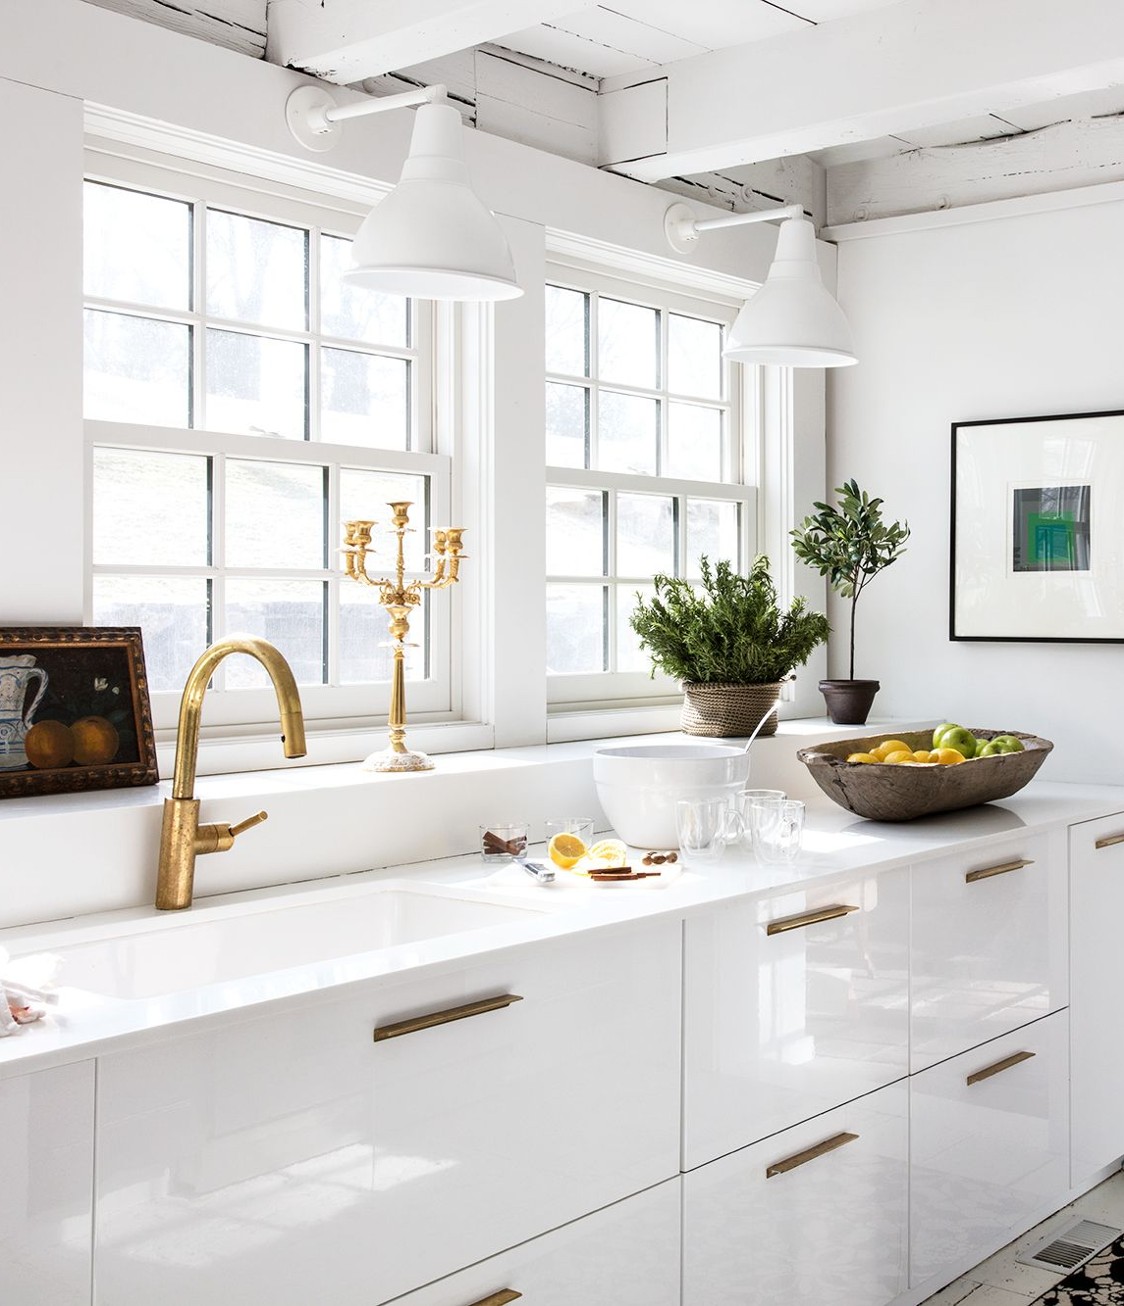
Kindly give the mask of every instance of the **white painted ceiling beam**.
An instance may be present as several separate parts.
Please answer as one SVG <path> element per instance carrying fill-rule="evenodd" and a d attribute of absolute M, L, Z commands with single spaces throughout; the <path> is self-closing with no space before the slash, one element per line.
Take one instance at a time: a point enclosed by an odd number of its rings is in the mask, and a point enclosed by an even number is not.
<path fill-rule="evenodd" d="M 659 85 L 666 90 L 666 123 L 662 143 L 653 148 L 652 83 L 602 95 L 603 165 L 644 181 L 727 168 L 916 129 L 1124 83 L 1124 5 L 1091 0 L 986 0 L 904 0 L 897 4 L 801 31 L 681 60 L 659 69 Z"/>
<path fill-rule="evenodd" d="M 532 24 L 547 21 L 573 9 L 575 0 L 378 0 L 317 0 L 269 0 L 268 61 L 308 72 L 322 79 L 344 85 L 463 50 Z"/>

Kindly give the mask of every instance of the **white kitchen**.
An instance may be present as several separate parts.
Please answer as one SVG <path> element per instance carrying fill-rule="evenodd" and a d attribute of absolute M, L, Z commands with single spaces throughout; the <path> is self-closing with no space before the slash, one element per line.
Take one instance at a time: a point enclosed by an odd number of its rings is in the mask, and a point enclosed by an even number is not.
<path fill-rule="evenodd" d="M 1013 1270 L 1000 1287 L 972 1273 L 1005 1245 L 1065 1229 L 1067 1208 L 1111 1187 L 1124 1155 L 1124 1068 L 1114 1025 L 1124 801 L 1115 656 L 1124 638 L 1119 302 L 1124 299 L 1124 17 L 1109 0 L 0 0 L 0 327 L 5 573 L 0 581 L 0 668 L 15 676 L 18 743 L 63 700 L 33 643 L 90 669 L 83 722 L 118 690 L 96 659 L 107 632 L 140 631 L 123 643 L 134 759 L 116 768 L 71 752 L 36 767 L 32 742 L 0 768 L 0 982 L 28 1019 L 0 1039 L 0 1299 L 15 1306 L 1020 1306 L 1068 1270 Z M 654 674 L 635 609 L 678 583 L 695 590 L 715 557 L 747 576 L 766 554 L 782 609 L 802 596 L 832 629 L 782 677 L 770 728 L 689 726 L 680 681 Z M 767 864 L 733 825 L 717 858 L 666 860 L 675 840 L 652 825 L 632 834 L 597 773 L 606 749 L 723 753 L 739 791 L 768 786 L 805 805 L 803 841 L 790 860 Z M 406 194 L 415 122 L 436 124 L 475 196 L 490 265 L 466 295 L 424 280 L 348 279 L 369 222 Z M 983 736 L 1026 738 L 1033 763 L 1014 787 L 872 820 L 820 785 L 812 752 L 905 793 L 1014 773 L 1018 754 L 912 770 L 846 762 L 849 739 L 911 739 L 961 721 Z M 909 524 L 853 615 L 848 593 L 802 559 L 791 536 L 849 480 Z M 750 340 L 750 312 L 761 288 L 792 274 L 777 241 L 808 238 L 802 275 L 848 334 L 797 356 Z M 545 843 L 580 812 L 601 843 L 620 833 L 637 878 L 575 876 Z M 1063 524 L 1071 562 L 1011 565 L 1009 493 L 1053 549 Z M 878 678 L 870 719 L 828 717 L 818 685 L 828 677 Z M 464 253 L 477 210 L 443 205 L 402 222 L 403 239 L 430 228 Z M 511 825 L 551 882 L 490 857 L 486 834 Z M 1087 483 L 1054 512 L 1026 487 Z"/>

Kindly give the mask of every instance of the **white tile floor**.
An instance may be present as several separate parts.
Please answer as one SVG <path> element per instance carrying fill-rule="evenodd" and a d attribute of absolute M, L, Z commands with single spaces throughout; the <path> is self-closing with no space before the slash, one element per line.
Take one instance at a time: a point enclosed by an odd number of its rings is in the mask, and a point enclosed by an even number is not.
<path fill-rule="evenodd" d="M 926 1301 L 923 1306 L 1025 1306 L 1065 1276 L 1015 1262 L 1015 1254 L 1063 1227 L 1076 1216 L 1124 1229 L 1124 1171 L 1120 1171 L 1049 1218 L 1027 1234 L 1007 1246 Z"/>

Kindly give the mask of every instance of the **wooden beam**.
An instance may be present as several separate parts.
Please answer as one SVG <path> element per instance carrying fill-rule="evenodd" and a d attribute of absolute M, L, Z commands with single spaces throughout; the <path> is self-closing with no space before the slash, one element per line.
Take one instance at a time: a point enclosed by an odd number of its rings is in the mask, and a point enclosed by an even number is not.
<path fill-rule="evenodd" d="M 263 58 L 266 42 L 267 0 L 179 0 L 176 4 L 169 0 L 89 0 L 94 4 L 126 16 L 144 20 L 255 58 Z"/>
<path fill-rule="evenodd" d="M 667 119 L 662 150 L 651 149 L 651 124 L 642 108 L 653 96 L 650 85 L 618 90 L 604 97 L 602 139 L 614 143 L 611 157 L 602 156 L 602 165 L 644 181 L 726 168 L 920 128 L 1124 82 L 1124 5 L 1100 0 L 994 0 L 905 0 L 802 31 L 678 61 L 659 70 L 666 83 Z"/>
<path fill-rule="evenodd" d="M 575 0 L 380 0 L 379 4 L 364 0 L 269 0 L 269 27 L 266 57 L 270 62 L 301 70 L 343 86 L 471 47 L 535 23 L 547 21 L 573 9 Z"/>

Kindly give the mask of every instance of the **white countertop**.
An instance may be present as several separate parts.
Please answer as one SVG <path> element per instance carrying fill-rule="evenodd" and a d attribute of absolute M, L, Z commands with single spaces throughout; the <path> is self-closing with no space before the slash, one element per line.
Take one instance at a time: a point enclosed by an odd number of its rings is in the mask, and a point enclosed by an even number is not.
<path fill-rule="evenodd" d="M 237 1021 L 288 1008 L 299 1020 L 301 1009 L 329 999 L 340 986 L 370 982 L 423 969 L 442 968 L 591 929 L 627 928 L 631 923 L 670 913 L 684 918 L 724 901 L 804 888 L 859 870 L 880 871 L 987 844 L 1027 829 L 1045 830 L 1124 811 L 1124 788 L 1033 782 L 1017 795 L 997 803 L 902 824 L 870 823 L 826 802 L 809 805 L 802 853 L 792 866 L 762 868 L 742 848 L 732 848 L 706 870 L 665 866 L 660 879 L 613 885 L 596 884 L 560 871 L 554 885 L 540 888 L 519 867 L 488 868 L 474 855 L 206 898 L 184 913 L 160 913 L 147 907 L 79 916 L 66 921 L 0 930 L 0 944 L 14 956 L 64 948 L 112 936 L 179 930 L 282 906 L 324 903 L 390 885 L 443 886 L 455 897 L 478 897 L 534 910 L 504 923 L 151 997 L 129 999 L 109 998 L 66 988 L 46 1019 L 0 1041 L 0 1077 L 96 1055 L 108 1049 L 187 1030 L 191 1024 Z"/>

